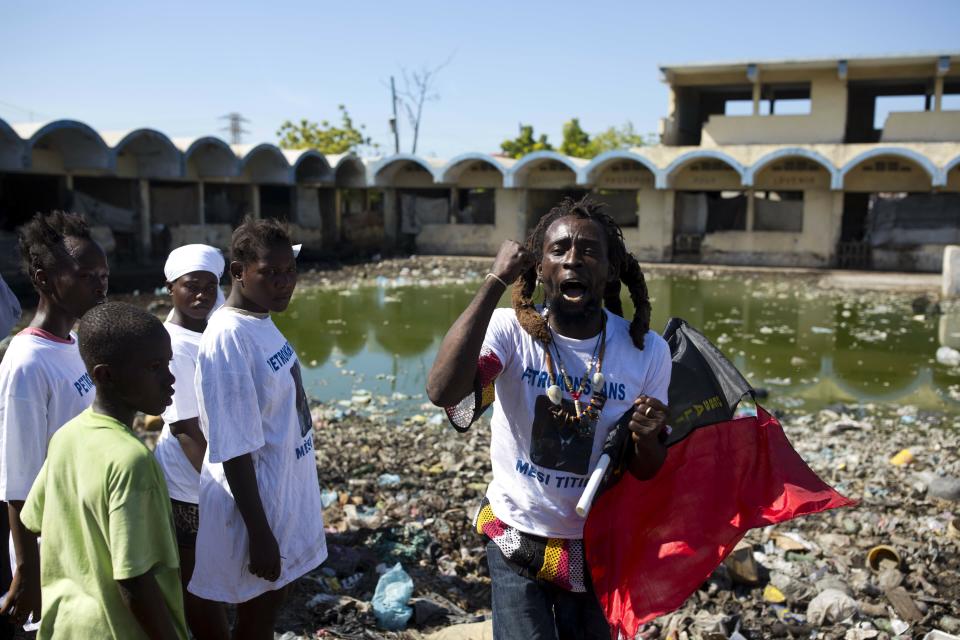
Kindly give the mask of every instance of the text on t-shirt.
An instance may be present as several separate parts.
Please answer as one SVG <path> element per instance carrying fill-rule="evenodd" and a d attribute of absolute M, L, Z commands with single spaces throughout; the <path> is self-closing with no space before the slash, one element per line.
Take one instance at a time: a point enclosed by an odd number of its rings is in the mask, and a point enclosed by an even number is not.
<path fill-rule="evenodd" d="M 268 359 L 268 363 L 274 372 L 279 371 L 294 356 L 294 352 L 288 341 L 281 349 Z"/>
<path fill-rule="evenodd" d="M 85 372 L 82 376 L 73 383 L 73 385 L 81 398 L 95 387 L 88 373 Z"/>
<path fill-rule="evenodd" d="M 550 378 L 549 372 L 535 369 L 527 366 L 521 377 L 521 381 L 526 381 L 528 385 L 540 388 L 547 388 Z M 625 383 L 606 382 L 604 386 L 604 393 L 608 398 L 613 399 L 622 400 L 626 399 Z M 588 395 L 592 393 L 592 387 L 591 382 L 587 379 L 584 386 L 584 393 Z M 572 388 L 577 389 L 580 385 L 580 377 L 572 377 Z"/>

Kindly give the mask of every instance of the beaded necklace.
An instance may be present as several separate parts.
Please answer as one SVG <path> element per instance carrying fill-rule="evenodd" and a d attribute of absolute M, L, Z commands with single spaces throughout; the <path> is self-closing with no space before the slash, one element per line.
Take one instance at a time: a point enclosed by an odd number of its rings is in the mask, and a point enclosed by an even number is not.
<path fill-rule="evenodd" d="M 547 388 L 547 397 L 553 405 L 549 410 L 562 424 L 576 428 L 581 435 L 589 434 L 591 426 L 598 421 L 606 400 L 606 396 L 603 391 L 604 379 L 602 368 L 606 339 L 606 318 L 602 315 L 602 327 L 589 364 L 576 389 L 562 362 L 556 339 L 551 340 L 556 354 L 557 367 L 555 368 L 549 345 L 544 345 L 545 357 L 551 385 Z M 563 389 L 558 385 L 557 377 L 563 381 L 563 385 L 574 401 L 575 414 L 562 406 Z M 591 400 L 586 409 L 582 409 L 580 399 L 585 390 L 588 377 L 590 377 L 592 384 Z M 555 373 L 556 369 L 561 373 L 558 377 Z M 591 370 L 595 370 L 591 377 Z"/>

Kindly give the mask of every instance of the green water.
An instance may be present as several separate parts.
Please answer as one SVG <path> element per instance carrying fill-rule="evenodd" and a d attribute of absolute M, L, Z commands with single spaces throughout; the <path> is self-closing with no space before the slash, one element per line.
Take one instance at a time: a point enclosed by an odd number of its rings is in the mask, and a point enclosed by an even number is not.
<path fill-rule="evenodd" d="M 769 390 L 768 408 L 816 409 L 834 403 L 889 402 L 960 413 L 960 369 L 936 363 L 935 354 L 941 343 L 960 348 L 960 316 L 915 317 L 911 305 L 914 294 L 823 292 L 804 281 L 761 277 L 708 277 L 651 277 L 648 281 L 653 310 L 652 328 L 661 330 L 670 316 L 680 316 L 709 336 L 755 386 Z M 297 350 L 306 372 L 307 393 L 327 403 L 350 398 L 357 390 L 368 390 L 378 396 L 410 395 L 409 403 L 422 404 L 426 376 L 443 335 L 472 297 L 477 284 L 424 287 L 373 287 L 344 290 L 299 289 L 288 311 L 277 317 L 278 325 Z"/>

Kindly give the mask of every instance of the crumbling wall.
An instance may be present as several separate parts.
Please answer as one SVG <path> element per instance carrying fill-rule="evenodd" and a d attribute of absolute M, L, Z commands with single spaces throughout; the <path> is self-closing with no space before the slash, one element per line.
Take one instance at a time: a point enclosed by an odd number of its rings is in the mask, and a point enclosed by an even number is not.
<path fill-rule="evenodd" d="M 445 255 L 466 255 L 489 256 L 495 255 L 503 239 L 493 232 L 490 225 L 460 224 L 424 224 L 416 238 L 416 246 L 418 253 Z"/>
<path fill-rule="evenodd" d="M 944 244 L 925 244 L 907 248 L 889 248 L 875 247 L 871 249 L 871 255 L 872 265 L 875 270 L 888 271 L 908 271 L 938 273 L 942 271 Z"/>
<path fill-rule="evenodd" d="M 169 250 L 188 244 L 196 243 L 207 244 L 225 251 L 229 249 L 233 230 L 230 224 L 184 224 L 169 226 L 170 242 Z"/>
<path fill-rule="evenodd" d="M 384 212 L 367 210 L 344 217 L 342 223 L 343 248 L 355 253 L 360 252 L 379 251 L 385 243 Z"/>
<path fill-rule="evenodd" d="M 322 230 L 318 228 L 308 228 L 296 223 L 291 223 L 287 225 L 293 244 L 303 244 L 302 250 L 308 257 L 311 255 L 319 255 L 323 250 L 324 235 Z"/>
<path fill-rule="evenodd" d="M 150 183 L 150 203 L 151 221 L 155 224 L 173 225 L 182 224 L 196 225 L 199 221 L 199 208 L 197 183 L 183 182 L 165 182 L 155 181 Z"/>
<path fill-rule="evenodd" d="M 296 212 L 296 222 L 306 228 L 320 229 L 321 225 L 321 216 L 319 192 L 317 188 L 309 187 L 301 187 L 299 186 L 295 188 Z"/>
<path fill-rule="evenodd" d="M 640 190 L 638 194 L 638 207 L 639 219 L 636 227 L 623 229 L 625 245 L 639 260 L 655 262 L 669 261 L 672 253 L 672 239 L 674 231 L 674 220 L 672 215 L 675 191 Z"/>

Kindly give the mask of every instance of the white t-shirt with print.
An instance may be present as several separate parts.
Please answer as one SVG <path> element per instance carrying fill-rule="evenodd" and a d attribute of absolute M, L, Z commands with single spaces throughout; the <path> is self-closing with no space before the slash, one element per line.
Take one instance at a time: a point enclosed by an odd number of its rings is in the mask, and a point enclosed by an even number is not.
<path fill-rule="evenodd" d="M 215 601 L 239 603 L 286 585 L 324 562 L 327 554 L 309 408 L 303 388 L 299 362 L 294 351 L 269 317 L 259 317 L 224 306 L 213 314 L 201 339 L 195 380 L 200 409 L 200 423 L 209 443 L 201 474 L 199 510 L 201 515 L 196 548 L 196 565 L 188 591 Z M 248 534 L 223 471 L 223 462 L 247 453 L 252 456 L 263 508 L 283 558 L 281 578 L 272 583 L 249 573 Z"/>
<path fill-rule="evenodd" d="M 179 442 L 170 429 L 170 424 L 193 418 L 198 418 L 199 410 L 194 381 L 199 347 L 202 334 L 167 321 L 164 325 L 170 335 L 173 357 L 170 364 L 170 369 L 175 378 L 173 402 L 161 414 L 164 424 L 155 449 L 155 455 L 166 479 L 170 497 L 175 500 L 195 504 L 199 502 L 200 475 L 188 459 Z"/>
<path fill-rule="evenodd" d="M 46 457 L 49 440 L 60 427 L 91 405 L 95 394 L 94 385 L 81 359 L 75 333 L 69 342 L 37 329 L 27 328 L 12 339 L 0 365 L 0 501 L 25 500 Z"/>
<path fill-rule="evenodd" d="M 495 354 L 504 367 L 495 381 L 496 398 L 491 419 L 491 454 L 493 477 L 486 494 L 497 517 L 520 531 L 540 536 L 573 539 L 582 538 L 584 519 L 574 511 L 590 473 L 598 461 L 605 438 L 611 428 L 642 393 L 666 402 L 671 370 L 671 357 L 667 343 L 652 330 L 646 334 L 644 351 L 635 347 L 629 334 L 629 321 L 606 311 L 606 344 L 602 367 L 607 399 L 598 423 L 589 433 L 581 434 L 553 423 L 547 410 L 551 403 L 545 393 L 550 384 L 543 347 L 521 328 L 512 309 L 502 307 L 494 312 L 485 336 L 483 351 Z M 577 340 L 554 334 L 559 358 L 576 388 L 593 358 L 599 337 Z M 580 402 L 585 408 L 593 395 L 590 375 Z M 556 350 L 551 350 L 554 366 L 559 367 Z M 570 394 L 564 389 L 564 403 L 573 402 Z"/>

